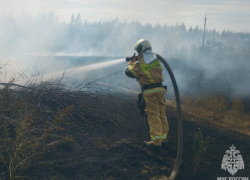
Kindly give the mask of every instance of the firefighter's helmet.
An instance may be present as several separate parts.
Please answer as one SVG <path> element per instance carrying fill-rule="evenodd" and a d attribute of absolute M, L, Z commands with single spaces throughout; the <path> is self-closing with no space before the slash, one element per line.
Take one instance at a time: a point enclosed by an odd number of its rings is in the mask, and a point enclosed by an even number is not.
<path fill-rule="evenodd" d="M 135 49 L 138 53 L 139 54 L 143 53 L 144 51 L 148 49 L 152 49 L 151 45 L 149 41 L 144 39 L 141 39 L 137 41 L 134 47 L 134 51 Z"/>

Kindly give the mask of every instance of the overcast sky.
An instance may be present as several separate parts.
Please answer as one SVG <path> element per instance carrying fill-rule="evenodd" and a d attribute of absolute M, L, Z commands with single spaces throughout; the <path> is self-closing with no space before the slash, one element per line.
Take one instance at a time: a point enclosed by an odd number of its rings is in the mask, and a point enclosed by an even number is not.
<path fill-rule="evenodd" d="M 81 13 L 82 19 L 90 21 L 98 21 L 111 20 L 118 17 L 120 21 L 127 20 L 127 21 L 138 20 L 143 23 L 149 22 L 153 24 L 159 23 L 162 24 L 172 24 L 185 22 L 187 26 L 196 26 L 203 27 L 205 13 L 208 19 L 207 24 L 207 28 L 212 29 L 216 29 L 220 31 L 224 29 L 230 29 L 228 30 L 250 32 L 250 0 L 0 0 L 0 14 L 11 14 L 18 16 L 24 13 L 29 14 L 36 15 L 42 12 L 47 12 L 51 11 L 58 16 L 59 20 L 69 22 L 72 13 L 76 14 Z"/>

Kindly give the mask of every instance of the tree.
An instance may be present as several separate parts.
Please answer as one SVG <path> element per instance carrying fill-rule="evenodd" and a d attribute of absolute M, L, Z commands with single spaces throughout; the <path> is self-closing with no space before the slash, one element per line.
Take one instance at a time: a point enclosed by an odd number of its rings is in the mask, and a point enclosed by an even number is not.
<path fill-rule="evenodd" d="M 82 26 L 82 21 L 80 13 L 79 12 L 75 20 L 75 25 L 78 26 Z"/>
<path fill-rule="evenodd" d="M 72 26 L 75 25 L 75 17 L 74 12 L 71 17 L 70 25 Z"/>

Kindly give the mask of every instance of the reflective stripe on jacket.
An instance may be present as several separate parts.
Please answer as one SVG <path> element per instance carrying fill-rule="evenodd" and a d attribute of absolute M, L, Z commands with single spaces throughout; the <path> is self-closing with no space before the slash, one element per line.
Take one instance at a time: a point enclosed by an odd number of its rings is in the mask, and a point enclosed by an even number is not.
<path fill-rule="evenodd" d="M 136 78 L 140 85 L 141 86 L 150 85 L 148 84 L 162 83 L 163 81 L 162 71 L 162 67 L 159 59 L 152 59 L 149 64 L 147 64 L 145 63 L 143 55 L 141 55 L 138 57 L 139 61 L 135 63 L 131 61 L 129 63 L 126 70 L 125 74 L 130 77 L 132 78 Z"/>

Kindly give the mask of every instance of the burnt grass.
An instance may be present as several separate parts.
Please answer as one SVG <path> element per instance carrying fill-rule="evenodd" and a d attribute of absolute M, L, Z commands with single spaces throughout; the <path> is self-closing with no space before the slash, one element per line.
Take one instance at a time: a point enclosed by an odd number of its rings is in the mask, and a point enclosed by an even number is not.
<path fill-rule="evenodd" d="M 149 139 L 149 134 L 144 117 L 140 115 L 139 111 L 136 106 L 137 99 L 137 95 L 115 94 L 100 94 L 87 101 L 82 102 L 86 108 L 91 110 L 84 113 L 84 117 L 77 117 L 66 127 L 64 132 L 65 136 L 70 136 L 75 140 L 73 142 L 51 147 L 44 153 L 43 157 L 32 163 L 24 173 L 25 176 L 35 180 L 47 179 L 70 180 L 128 180 L 132 179 L 139 180 L 146 180 L 154 177 L 169 176 L 173 168 L 177 149 L 177 125 L 176 112 L 174 107 L 168 106 L 166 112 L 170 128 L 168 144 L 167 148 L 162 149 L 159 153 L 152 152 L 141 146 L 142 142 Z M 229 173 L 221 169 L 221 163 L 223 156 L 233 143 L 241 153 L 245 164 L 244 170 L 239 170 L 234 177 L 250 177 L 250 138 L 245 135 L 218 128 L 204 121 L 194 121 L 191 117 L 187 119 L 183 119 L 183 134 L 184 140 L 182 162 L 176 180 L 212 180 L 218 177 L 232 177 Z M 204 137 L 210 136 L 215 141 L 212 145 L 201 161 L 197 170 L 194 175 L 193 157 L 194 155 L 193 145 L 194 139 L 194 133 L 198 132 L 198 128 L 202 129 Z M 0 170 L 0 178 L 5 178 L 7 174 Z"/>

